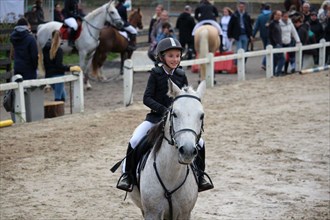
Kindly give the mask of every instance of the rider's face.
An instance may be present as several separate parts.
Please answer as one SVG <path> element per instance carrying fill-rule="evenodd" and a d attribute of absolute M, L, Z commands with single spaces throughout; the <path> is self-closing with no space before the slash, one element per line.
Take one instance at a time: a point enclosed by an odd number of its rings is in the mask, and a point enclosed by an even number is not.
<path fill-rule="evenodd" d="M 167 51 L 166 50 L 164 57 L 165 62 L 167 66 L 171 69 L 174 69 L 178 67 L 180 63 L 181 59 L 181 51 L 177 49 L 171 49 Z"/>

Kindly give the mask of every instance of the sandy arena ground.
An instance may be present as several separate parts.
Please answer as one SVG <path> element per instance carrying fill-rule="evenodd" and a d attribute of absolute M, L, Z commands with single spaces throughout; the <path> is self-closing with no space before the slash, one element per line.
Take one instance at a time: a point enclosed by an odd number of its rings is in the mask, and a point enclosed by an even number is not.
<path fill-rule="evenodd" d="M 216 188 L 200 194 L 192 214 L 193 219 L 329 219 L 329 124 L 329 72 L 323 72 L 303 75 L 296 74 L 279 78 L 252 80 L 209 88 L 203 101 L 206 115 L 204 139 L 207 145 L 207 171 L 213 179 Z M 112 174 L 108 169 L 125 154 L 127 143 L 134 128 L 143 120 L 147 110 L 140 101 L 144 83 L 141 83 L 139 88 L 135 88 L 137 100 L 132 106 L 125 109 L 119 101 L 116 108 L 104 107 L 113 100 L 115 95 L 106 93 L 86 94 L 86 112 L 82 114 L 66 115 L 62 117 L 8 127 L 0 129 L 1 143 L 0 156 L 1 178 L 0 219 L 141 219 L 141 213 L 129 199 L 124 201 L 125 193 L 115 188 L 119 173 Z M 117 84 L 100 83 L 95 85 L 95 92 Z M 122 96 L 122 86 L 118 86 L 117 96 Z M 98 110 L 95 100 L 105 105 Z M 94 98 L 94 102 L 87 100 Z"/>

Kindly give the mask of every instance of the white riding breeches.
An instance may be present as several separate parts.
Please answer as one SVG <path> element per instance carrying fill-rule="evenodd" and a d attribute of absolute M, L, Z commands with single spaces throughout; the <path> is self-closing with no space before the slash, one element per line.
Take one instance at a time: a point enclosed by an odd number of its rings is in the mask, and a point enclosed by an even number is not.
<path fill-rule="evenodd" d="M 147 133 L 155 124 L 148 121 L 143 121 L 134 131 L 132 136 L 129 142 L 130 142 L 132 148 L 135 149 L 135 148 L 141 140 Z"/>
<path fill-rule="evenodd" d="M 73 28 L 76 32 L 78 28 L 78 24 L 77 21 L 72 17 L 70 17 L 64 20 L 64 22 L 65 24 L 71 28 Z"/>
<path fill-rule="evenodd" d="M 194 36 L 197 29 L 201 26 L 205 24 L 210 24 L 215 27 L 218 31 L 219 35 L 222 35 L 223 34 L 222 30 L 220 26 L 216 21 L 212 20 L 203 20 L 199 22 L 195 25 L 195 26 L 192 32 L 192 36 Z"/>
<path fill-rule="evenodd" d="M 132 34 L 136 34 L 135 35 L 138 33 L 136 29 L 131 25 L 128 26 L 123 28 L 125 29 L 125 30 Z"/>

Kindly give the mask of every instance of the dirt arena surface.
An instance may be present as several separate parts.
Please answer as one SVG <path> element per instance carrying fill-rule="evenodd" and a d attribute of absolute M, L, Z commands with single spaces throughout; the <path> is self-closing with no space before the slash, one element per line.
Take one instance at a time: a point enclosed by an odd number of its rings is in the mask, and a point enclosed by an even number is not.
<path fill-rule="evenodd" d="M 330 84 L 328 71 L 303 75 L 296 74 L 280 78 L 260 79 L 221 84 L 220 80 L 216 87 L 208 89 L 203 101 L 206 114 L 204 138 L 206 142 L 207 170 L 215 185 L 215 189 L 200 194 L 192 214 L 193 219 L 329 219 L 329 158 L 329 92 Z M 122 81 L 118 79 L 107 83 L 94 83 L 94 90 L 85 93 L 85 113 L 71 115 L 8 127 L 0 129 L 1 148 L 0 153 L 1 174 L 0 219 L 143 219 L 139 210 L 129 199 L 124 201 L 125 193 L 115 188 L 119 173 L 112 174 L 109 170 L 112 165 L 124 156 L 127 143 L 133 130 L 144 118 L 148 110 L 140 103 L 147 74 L 138 72 L 146 77 L 138 77 L 134 87 L 134 104 L 127 108 L 122 107 Z M 196 86 L 196 76 L 189 74 L 189 80 Z"/>

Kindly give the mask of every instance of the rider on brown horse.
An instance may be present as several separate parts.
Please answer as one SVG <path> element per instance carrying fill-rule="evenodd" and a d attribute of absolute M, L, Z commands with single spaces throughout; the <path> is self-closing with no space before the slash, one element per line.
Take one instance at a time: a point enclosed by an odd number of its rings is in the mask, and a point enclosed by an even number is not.
<path fill-rule="evenodd" d="M 137 30 L 128 22 L 127 9 L 124 5 L 125 1 L 126 0 L 118 0 L 118 4 L 116 6 L 117 9 L 119 14 L 121 17 L 124 23 L 124 25 L 123 29 L 127 32 L 129 39 L 129 44 L 127 49 L 130 50 L 136 50 L 136 40 Z"/>

